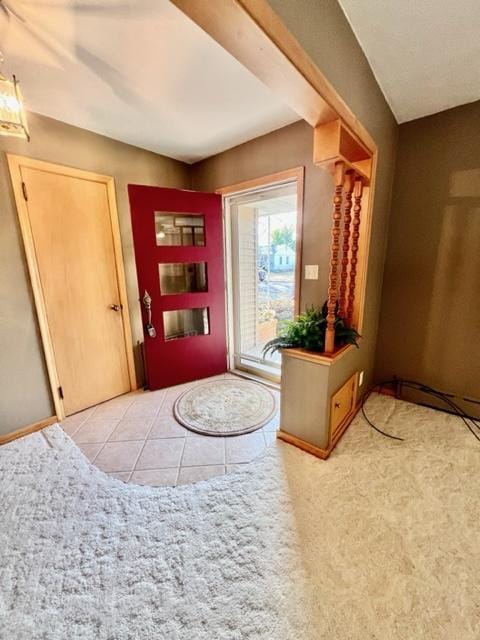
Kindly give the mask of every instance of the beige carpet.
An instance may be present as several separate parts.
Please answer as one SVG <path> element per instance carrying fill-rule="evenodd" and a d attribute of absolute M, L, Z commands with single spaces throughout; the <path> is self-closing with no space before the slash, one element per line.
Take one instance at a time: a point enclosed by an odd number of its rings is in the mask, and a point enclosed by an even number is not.
<path fill-rule="evenodd" d="M 191 486 L 159 489 L 124 485 L 93 468 L 63 432 L 56 427 L 46 430 L 49 443 L 38 433 L 0 448 L 0 639 L 87 640 L 421 640 L 477 640 L 480 636 L 480 560 L 478 534 L 480 515 L 480 446 L 455 417 L 375 395 L 368 403 L 369 415 L 382 427 L 406 438 L 404 444 L 381 438 L 358 417 L 329 461 L 322 462 L 282 443 L 243 471 Z"/>

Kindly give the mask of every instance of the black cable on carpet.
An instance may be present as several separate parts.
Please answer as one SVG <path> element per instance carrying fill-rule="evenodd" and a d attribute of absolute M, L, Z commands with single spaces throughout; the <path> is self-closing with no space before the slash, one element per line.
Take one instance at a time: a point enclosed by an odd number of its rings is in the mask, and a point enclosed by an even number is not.
<path fill-rule="evenodd" d="M 445 409 L 445 410 L 461 418 L 465 425 L 476 439 L 480 442 L 480 417 L 475 417 L 468 414 L 452 400 L 450 395 L 437 390 L 425 384 L 406 379 L 394 378 L 377 384 L 368 391 L 364 396 L 361 403 L 361 412 L 368 425 L 380 434 L 393 440 L 404 441 L 404 438 L 390 434 L 381 429 L 372 422 L 368 417 L 365 411 L 365 404 L 372 392 L 381 391 L 384 386 L 394 386 L 396 391 L 395 397 L 401 397 L 401 391 L 403 387 L 421 392 L 445 403 L 451 410 Z M 435 407 L 429 407 L 438 410 L 442 410 Z"/>

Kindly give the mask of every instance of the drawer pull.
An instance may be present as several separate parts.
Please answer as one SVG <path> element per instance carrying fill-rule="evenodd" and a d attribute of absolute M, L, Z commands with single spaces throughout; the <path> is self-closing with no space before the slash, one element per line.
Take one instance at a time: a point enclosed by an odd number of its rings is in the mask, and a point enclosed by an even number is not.
<path fill-rule="evenodd" d="M 335 402 L 334 407 L 336 408 L 340 408 L 341 405 L 340 402 Z"/>

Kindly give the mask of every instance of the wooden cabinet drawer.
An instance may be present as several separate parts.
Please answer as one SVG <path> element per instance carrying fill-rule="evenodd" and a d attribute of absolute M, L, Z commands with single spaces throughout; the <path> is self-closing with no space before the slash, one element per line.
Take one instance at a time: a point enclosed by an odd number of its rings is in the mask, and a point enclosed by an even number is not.
<path fill-rule="evenodd" d="M 333 439 L 338 429 L 343 425 L 344 421 L 354 409 L 356 402 L 357 374 L 354 374 L 331 398 L 330 425 L 330 433 L 331 439 Z"/>

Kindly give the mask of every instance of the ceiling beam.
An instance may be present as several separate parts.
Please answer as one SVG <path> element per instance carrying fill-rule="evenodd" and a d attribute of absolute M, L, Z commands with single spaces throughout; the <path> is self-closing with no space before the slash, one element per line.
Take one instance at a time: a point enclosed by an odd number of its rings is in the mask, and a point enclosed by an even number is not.
<path fill-rule="evenodd" d="M 301 117 L 313 127 L 339 118 L 361 141 L 373 153 L 376 149 L 375 142 L 333 87 L 273 10 L 266 0 L 218 0 L 207 2 L 203 0 L 172 0 L 172 2 L 275 93 Z"/>

